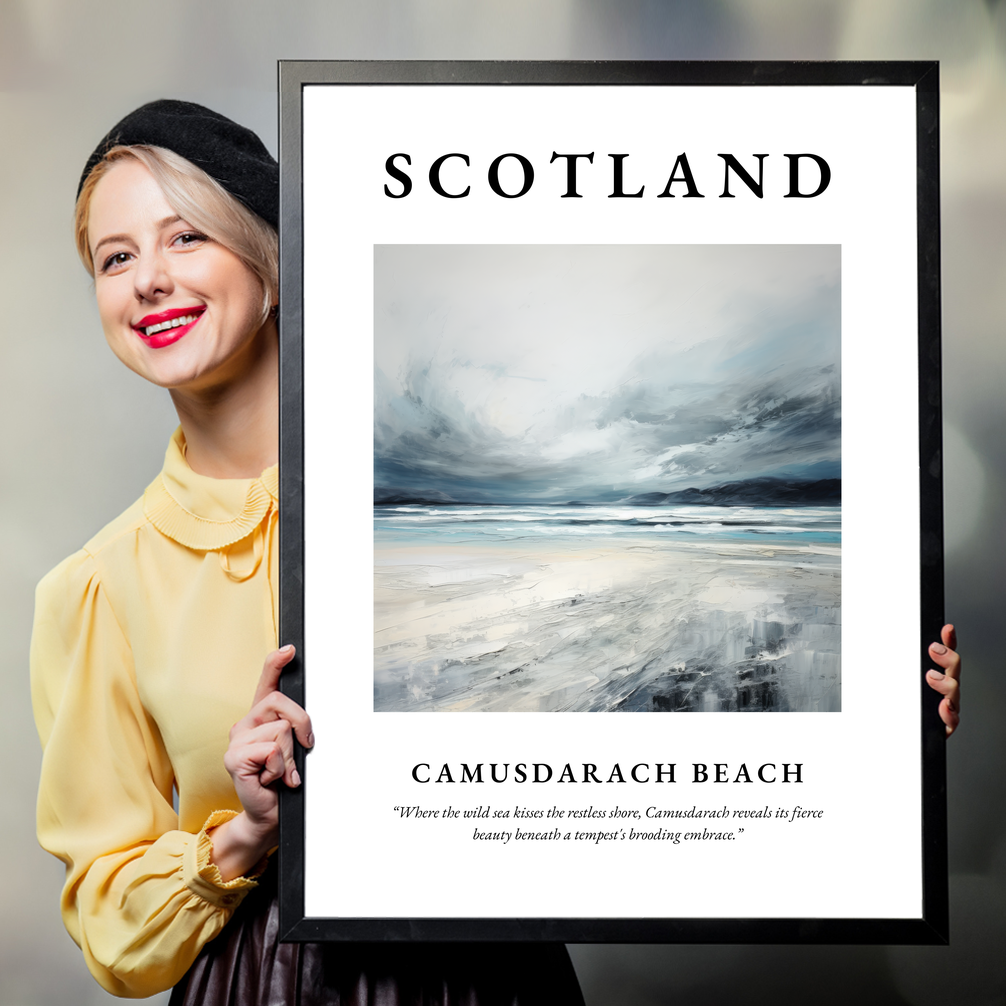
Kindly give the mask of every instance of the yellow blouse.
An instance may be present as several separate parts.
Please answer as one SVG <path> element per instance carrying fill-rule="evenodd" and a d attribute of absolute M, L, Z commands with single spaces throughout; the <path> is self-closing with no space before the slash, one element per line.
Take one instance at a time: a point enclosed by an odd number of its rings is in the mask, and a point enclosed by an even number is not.
<path fill-rule="evenodd" d="M 163 469 L 138 502 L 45 577 L 38 586 L 31 654 L 32 693 L 36 722 L 44 750 L 37 814 L 39 843 L 67 865 L 61 902 L 64 921 L 98 983 L 117 996 L 143 997 L 169 988 L 182 978 L 203 945 L 217 935 L 255 881 L 243 877 L 225 883 L 209 858 L 211 846 L 205 831 L 241 810 L 223 761 L 230 727 L 248 712 L 265 655 L 276 646 L 278 575 L 278 468 L 272 467 L 255 480 L 218 480 L 194 474 L 184 459 L 184 440 L 179 429 L 170 441 Z"/>

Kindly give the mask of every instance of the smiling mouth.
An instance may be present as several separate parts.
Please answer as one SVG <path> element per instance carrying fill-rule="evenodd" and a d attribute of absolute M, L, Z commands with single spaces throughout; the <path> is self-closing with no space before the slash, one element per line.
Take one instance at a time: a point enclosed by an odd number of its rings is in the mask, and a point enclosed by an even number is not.
<path fill-rule="evenodd" d="M 177 313 L 173 312 L 167 317 L 162 316 L 161 319 L 147 325 L 139 324 L 134 326 L 134 330 L 142 337 L 148 339 L 155 335 L 192 324 L 199 318 L 205 309 L 201 308 Z M 141 319 L 146 322 L 149 319 Z"/>
<path fill-rule="evenodd" d="M 152 350 L 158 350 L 174 344 L 187 335 L 202 316 L 206 310 L 205 306 L 200 305 L 187 308 L 176 308 L 145 316 L 132 326 L 134 331 L 143 341 L 145 346 Z"/>

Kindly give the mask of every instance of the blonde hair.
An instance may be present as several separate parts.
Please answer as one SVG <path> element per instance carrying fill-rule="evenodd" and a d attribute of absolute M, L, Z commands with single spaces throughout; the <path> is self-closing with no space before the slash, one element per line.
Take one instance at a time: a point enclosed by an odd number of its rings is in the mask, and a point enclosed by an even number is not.
<path fill-rule="evenodd" d="M 74 223 L 76 248 L 82 262 L 93 279 L 95 270 L 88 239 L 90 201 L 98 182 L 117 161 L 129 158 L 137 160 L 148 169 L 161 188 L 170 207 L 185 221 L 237 255 L 259 279 L 263 288 L 263 324 L 278 299 L 278 236 L 275 229 L 243 204 L 195 164 L 166 148 L 144 145 L 112 147 L 90 172 L 81 189 L 76 203 Z"/>

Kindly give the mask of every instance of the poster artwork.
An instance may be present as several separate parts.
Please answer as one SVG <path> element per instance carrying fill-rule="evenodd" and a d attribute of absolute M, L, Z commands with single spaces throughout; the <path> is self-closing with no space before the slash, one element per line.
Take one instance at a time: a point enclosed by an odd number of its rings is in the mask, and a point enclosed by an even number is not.
<path fill-rule="evenodd" d="M 841 248 L 837 245 L 382 245 L 374 248 L 374 711 L 834 712 L 841 709 Z"/>
<path fill-rule="evenodd" d="M 931 64 L 286 63 L 281 69 L 283 432 L 281 630 L 299 649 L 283 688 L 309 711 L 320 743 L 297 762 L 305 785 L 283 799 L 282 926 L 289 939 L 821 943 L 944 942 L 947 929 L 943 725 L 924 675 L 942 622 L 937 69 Z M 893 521 L 878 507 L 878 493 L 899 504 Z"/>

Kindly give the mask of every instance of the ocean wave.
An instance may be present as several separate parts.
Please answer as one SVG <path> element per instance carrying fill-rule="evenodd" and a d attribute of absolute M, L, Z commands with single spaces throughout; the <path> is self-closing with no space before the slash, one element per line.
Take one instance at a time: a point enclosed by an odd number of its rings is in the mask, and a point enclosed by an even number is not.
<path fill-rule="evenodd" d="M 742 507 L 682 506 L 650 508 L 615 506 L 436 506 L 402 505 L 374 507 L 375 532 L 381 539 L 397 538 L 473 536 L 507 540 L 531 537 L 593 537 L 636 536 L 642 533 L 711 537 L 730 539 L 766 536 L 835 544 L 841 540 L 841 511 L 839 507 Z"/>

